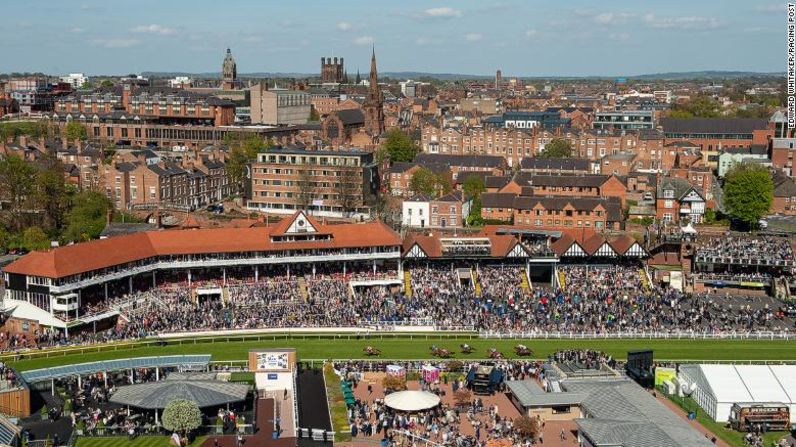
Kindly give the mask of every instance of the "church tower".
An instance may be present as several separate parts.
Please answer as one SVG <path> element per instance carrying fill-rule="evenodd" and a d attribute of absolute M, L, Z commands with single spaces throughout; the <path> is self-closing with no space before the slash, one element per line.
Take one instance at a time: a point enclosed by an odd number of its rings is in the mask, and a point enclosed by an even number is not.
<path fill-rule="evenodd" d="M 237 80 L 237 76 L 236 63 L 233 57 L 229 48 L 227 48 L 226 55 L 223 62 L 222 67 L 222 80 L 221 89 L 225 90 L 229 90 L 234 89 Z"/>
<path fill-rule="evenodd" d="M 384 133 L 385 129 L 385 120 L 383 106 L 384 99 L 383 94 L 378 84 L 378 78 L 375 51 L 375 46 L 372 53 L 370 76 L 369 80 L 370 82 L 369 90 L 365 101 L 363 107 L 365 114 L 365 129 L 374 139 Z"/>

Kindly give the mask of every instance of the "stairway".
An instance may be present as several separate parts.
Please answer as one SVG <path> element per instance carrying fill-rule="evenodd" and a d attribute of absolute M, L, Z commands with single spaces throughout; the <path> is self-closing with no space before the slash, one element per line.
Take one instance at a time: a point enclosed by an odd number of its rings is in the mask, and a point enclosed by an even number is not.
<path fill-rule="evenodd" d="M 412 296 L 411 281 L 411 274 L 409 270 L 405 270 L 404 273 L 404 294 L 407 296 Z"/>
<path fill-rule="evenodd" d="M 521 287 L 524 292 L 529 293 L 531 289 L 531 285 L 525 270 L 521 270 L 520 272 L 521 282 Z"/>
<path fill-rule="evenodd" d="M 308 299 L 308 295 L 309 296 L 307 284 L 306 280 L 303 276 L 298 278 L 299 293 L 305 303 Z"/>
<path fill-rule="evenodd" d="M 471 271 L 472 281 L 474 285 L 474 289 L 475 295 L 480 297 L 481 295 L 482 290 L 480 282 L 478 279 L 477 271 L 476 269 L 472 269 Z"/>
<path fill-rule="evenodd" d="M 558 270 L 557 272 L 558 274 L 559 289 L 564 290 L 566 289 L 566 281 L 564 272 L 562 270 Z"/>

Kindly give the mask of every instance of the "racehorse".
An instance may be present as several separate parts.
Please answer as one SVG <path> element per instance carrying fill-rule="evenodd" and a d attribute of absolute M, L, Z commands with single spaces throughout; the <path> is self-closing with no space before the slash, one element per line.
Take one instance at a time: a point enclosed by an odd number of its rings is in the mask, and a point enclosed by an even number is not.
<path fill-rule="evenodd" d="M 514 349 L 517 356 L 529 356 L 533 355 L 533 351 L 526 346 L 522 344 L 517 344 Z"/>
<path fill-rule="evenodd" d="M 372 355 L 380 356 L 381 354 L 381 350 L 372 346 L 365 346 L 367 347 L 363 348 L 363 352 L 368 356 L 374 356 Z"/>
<path fill-rule="evenodd" d="M 489 358 L 492 359 L 503 359 L 504 357 L 502 353 L 495 348 L 490 348 L 487 352 Z"/>

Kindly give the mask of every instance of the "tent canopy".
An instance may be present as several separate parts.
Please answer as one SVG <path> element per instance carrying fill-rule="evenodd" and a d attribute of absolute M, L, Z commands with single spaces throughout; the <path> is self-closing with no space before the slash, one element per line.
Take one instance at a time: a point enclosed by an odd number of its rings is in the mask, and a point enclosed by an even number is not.
<path fill-rule="evenodd" d="M 110 401 L 114 403 L 145 409 L 163 409 L 171 401 L 177 399 L 183 399 L 196 402 L 200 408 L 222 405 L 245 400 L 249 389 L 248 384 L 241 384 L 207 380 L 208 381 L 192 380 L 166 380 L 162 381 L 121 387 L 111 396 Z"/>
<path fill-rule="evenodd" d="M 421 411 L 435 407 L 440 404 L 440 399 L 436 394 L 424 391 L 411 390 L 392 393 L 386 396 L 384 401 L 387 406 L 396 410 L 410 412 Z"/>

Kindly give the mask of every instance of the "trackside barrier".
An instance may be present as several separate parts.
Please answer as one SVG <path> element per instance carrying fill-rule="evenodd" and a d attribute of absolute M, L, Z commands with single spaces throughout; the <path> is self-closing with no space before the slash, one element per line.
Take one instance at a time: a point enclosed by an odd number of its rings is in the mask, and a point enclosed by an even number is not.
<path fill-rule="evenodd" d="M 419 331 L 416 327 L 413 333 L 411 327 L 403 326 L 401 331 L 388 331 L 365 328 L 350 328 L 276 329 L 227 331 L 164 334 L 137 340 L 95 344 L 67 346 L 39 349 L 29 349 L 0 354 L 0 361 L 14 361 L 24 359 L 54 358 L 75 354 L 86 354 L 119 351 L 159 346 L 165 342 L 169 345 L 204 344 L 288 340 L 375 340 L 398 339 L 422 340 L 525 339 L 596 340 L 605 339 L 651 339 L 734 340 L 796 340 L 796 333 L 767 331 L 755 332 L 730 332 L 722 333 L 685 331 L 677 332 L 583 332 L 521 331 L 508 332 L 455 330 L 449 327 L 440 327 L 433 331 Z"/>
<path fill-rule="evenodd" d="M 762 331 L 758 332 L 704 332 L 692 331 L 630 332 L 575 332 L 531 331 L 526 332 L 518 331 L 501 332 L 491 331 L 480 331 L 480 337 L 487 339 L 592 339 L 596 340 L 603 339 L 664 339 L 721 340 L 796 340 L 796 334 L 789 332 Z"/>

